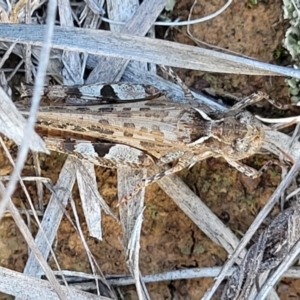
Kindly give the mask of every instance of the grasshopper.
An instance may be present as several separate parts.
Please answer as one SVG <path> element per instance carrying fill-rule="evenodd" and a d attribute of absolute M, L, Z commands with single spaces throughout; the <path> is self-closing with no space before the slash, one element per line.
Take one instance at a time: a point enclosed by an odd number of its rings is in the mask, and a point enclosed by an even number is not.
<path fill-rule="evenodd" d="M 128 165 L 134 167 L 147 167 L 154 163 L 161 166 L 176 162 L 174 166 L 166 170 L 142 180 L 129 195 L 125 195 L 121 200 L 121 203 L 129 199 L 142 188 L 164 177 L 179 171 L 209 157 L 223 157 L 229 164 L 250 177 L 257 177 L 262 173 L 243 164 L 239 161 L 258 152 L 264 140 L 265 132 L 263 125 L 248 112 L 241 109 L 250 102 L 256 102 L 268 96 L 261 92 L 252 95 L 226 113 L 220 114 L 214 119 L 197 104 L 177 104 L 167 100 L 156 100 L 159 95 L 158 91 L 149 88 L 145 89 L 146 100 L 142 102 L 115 104 L 116 95 L 120 103 L 121 101 L 117 93 L 113 91 L 113 87 L 108 88 L 106 84 L 105 90 L 110 90 L 109 94 L 102 95 L 100 88 L 93 97 L 97 100 L 97 105 L 87 106 L 83 104 L 82 100 L 74 106 L 74 101 L 67 103 L 69 106 L 57 106 L 42 108 L 38 115 L 36 130 L 43 135 L 50 150 L 72 153 L 81 158 L 88 159 L 99 165 L 107 167 L 118 167 L 118 165 Z M 55 97 L 65 99 L 68 92 L 68 87 L 55 87 Z M 136 157 L 134 158 L 128 154 L 128 147 L 136 149 Z M 71 92 L 76 91 L 77 98 L 81 88 L 71 88 Z M 47 90 L 48 97 L 51 92 L 51 86 Z M 54 140 L 49 137 L 60 137 Z M 78 143 L 74 139 L 84 141 Z M 57 92 L 60 88 L 64 92 Z M 30 94 L 27 89 L 26 95 Z"/>

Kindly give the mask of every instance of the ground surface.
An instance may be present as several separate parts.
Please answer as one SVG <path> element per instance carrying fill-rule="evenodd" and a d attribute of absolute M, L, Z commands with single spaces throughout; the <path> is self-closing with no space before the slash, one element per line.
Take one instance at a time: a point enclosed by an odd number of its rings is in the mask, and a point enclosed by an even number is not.
<path fill-rule="evenodd" d="M 222 248 L 211 242 L 177 206 L 154 183 L 146 192 L 146 207 L 142 229 L 140 261 L 141 274 L 148 274 L 195 267 L 222 266 L 228 255 Z M 179 174 L 184 181 L 229 228 L 240 238 L 253 221 L 257 213 L 266 202 L 280 181 L 280 170 L 275 167 L 269 169 L 260 179 L 252 180 L 239 173 L 222 160 L 210 159 L 196 165 L 189 171 L 184 171 Z M 246 1 L 234 0 L 231 6 L 221 15 L 211 21 L 192 26 L 190 30 L 194 37 L 202 41 L 256 58 L 262 61 L 276 63 L 273 52 L 280 49 L 286 25 L 282 20 L 281 1 L 258 0 L 258 5 L 247 5 Z M 210 87 L 220 92 L 228 92 L 240 97 L 248 95 L 258 90 L 266 91 L 273 97 L 284 102 L 287 98 L 287 89 L 282 78 L 261 77 L 234 75 L 210 74 L 186 70 L 176 70 L 189 86 L 196 88 Z M 120 274 L 127 273 L 121 242 L 121 227 L 110 217 L 103 215 L 103 241 L 87 238 L 90 248 L 104 274 Z M 56 255 L 62 269 L 90 272 L 88 260 L 78 235 L 65 217 L 61 224 L 54 247 Z M 27 247 L 12 219 L 8 215 L 0 224 L 0 265 L 22 272 L 27 258 Z M 211 278 L 199 280 L 183 280 L 147 285 L 152 299 L 200 299 L 212 282 Z M 97 168 L 97 176 L 101 193 L 111 207 L 115 206 L 117 199 L 116 184 L 117 180 L 115 171 Z M 64 156 L 55 154 L 42 160 L 43 176 L 49 177 L 55 182 L 63 164 Z M 300 299 L 299 280 L 284 280 L 276 287 L 281 299 Z M 203 16 L 216 10 L 224 4 L 222 0 L 198 1 L 193 11 L 192 18 Z M 172 15 L 186 20 L 193 1 L 189 0 L 178 0 Z M 268 160 L 268 156 L 256 155 L 245 162 L 258 169 Z M 182 33 L 174 30 L 168 38 L 182 43 L 195 44 Z M 134 286 L 120 289 L 125 299 L 137 299 Z M 81 220 L 84 220 L 78 198 L 78 191 L 74 190 L 74 197 L 77 201 Z M 17 192 L 15 198 L 17 204 L 26 200 L 21 192 Z M 32 175 L 32 170 L 29 166 L 24 172 Z M 36 231 L 36 224 L 32 223 L 32 231 Z M 87 231 L 84 221 L 82 227 Z M 53 259 L 49 263 L 54 266 Z"/>

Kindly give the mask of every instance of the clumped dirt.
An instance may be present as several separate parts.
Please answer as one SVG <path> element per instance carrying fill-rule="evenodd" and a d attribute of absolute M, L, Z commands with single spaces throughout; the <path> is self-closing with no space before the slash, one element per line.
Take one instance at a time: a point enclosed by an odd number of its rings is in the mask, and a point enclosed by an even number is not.
<path fill-rule="evenodd" d="M 284 36 L 286 22 L 283 21 L 282 16 L 281 1 L 258 1 L 258 4 L 253 6 L 247 5 L 247 1 L 233 1 L 229 8 L 220 15 L 212 20 L 194 25 L 190 26 L 190 32 L 194 38 L 201 42 L 211 45 L 211 49 L 218 47 L 229 50 L 228 54 L 235 53 L 265 62 L 276 63 L 274 54 L 278 51 L 284 52 L 281 46 L 281 42 Z M 199 81 L 205 81 L 213 88 L 217 91 L 229 93 L 242 97 L 250 94 L 259 90 L 264 90 L 277 99 L 288 96 L 287 89 L 283 79 L 278 77 L 237 75 L 232 75 L 178 70 L 182 77 L 189 86 L 195 86 L 199 85 Z M 220 0 L 215 0 L 208 3 L 202 3 L 198 1 L 194 8 L 192 15 L 192 19 L 199 18 L 210 14 L 214 12 L 222 6 L 224 2 Z M 177 10 L 173 13 L 177 16 L 182 16 L 182 19 L 187 19 L 193 1 L 180 1 L 176 6 Z M 174 29 L 174 40 L 187 44 L 194 44 L 186 34 L 179 33 Z"/>
<path fill-rule="evenodd" d="M 174 270 L 199 267 L 222 266 L 226 260 L 227 253 L 208 238 L 193 223 L 155 183 L 146 190 L 146 205 L 142 230 L 140 256 L 140 267 L 142 274 L 151 274 Z M 280 169 L 271 166 L 259 179 L 252 180 L 241 174 L 221 159 L 209 159 L 195 165 L 191 170 L 185 170 L 179 174 L 182 179 L 229 228 L 241 239 L 259 211 L 265 204 L 280 181 Z M 246 1 L 234 0 L 230 7 L 218 17 L 210 21 L 191 26 L 191 32 L 195 38 L 207 43 L 256 58 L 262 61 L 275 63 L 274 52 L 280 48 L 286 25 L 282 20 L 281 1 L 259 0 L 257 5 L 247 5 Z M 266 91 L 273 97 L 282 101 L 287 101 L 287 89 L 282 78 L 206 73 L 187 70 L 176 70 L 186 84 L 195 88 L 210 87 L 221 93 L 227 92 L 239 97 L 248 95 L 258 90 Z M 87 242 L 100 267 L 104 274 L 121 274 L 128 273 L 121 241 L 122 235 L 120 225 L 112 218 L 103 214 L 103 242 L 87 237 Z M 61 268 L 85 272 L 90 272 L 90 266 L 83 246 L 77 233 L 65 216 L 59 229 L 54 246 L 56 256 Z M 0 265 L 22 272 L 27 259 L 27 247 L 12 218 L 8 214 L 0 224 Z M 200 279 L 171 281 L 146 285 L 152 299 L 199 299 L 211 285 L 212 279 Z M 117 177 L 113 170 L 97 168 L 97 179 L 100 191 L 107 203 L 119 214 L 115 206 L 117 199 Z M 53 153 L 50 157 L 42 157 L 42 176 L 49 177 L 55 182 L 62 167 L 65 156 Z M 299 299 L 299 280 L 284 280 L 277 287 L 277 291 L 281 299 Z M 192 15 L 192 19 L 212 13 L 223 5 L 225 1 L 215 0 L 196 4 Z M 191 0 L 179 0 L 176 5 L 172 15 L 185 20 L 193 3 Z M 244 162 L 258 169 L 269 159 L 271 155 L 256 155 Z M 183 32 L 173 30 L 169 38 L 181 43 L 194 44 Z M 134 285 L 120 289 L 124 299 L 137 299 Z M 73 195 L 76 201 L 83 230 L 87 232 L 77 188 L 75 188 Z M 23 193 L 18 190 L 13 200 L 21 207 L 27 207 Z M 29 160 L 24 174 L 34 174 Z M 36 224 L 31 222 L 32 233 L 37 231 Z M 55 268 L 54 261 L 50 259 L 50 265 Z M 1 299 L 10 299 L 11 297 L 2 295 Z M 49 199 L 50 193 L 46 192 L 45 199 Z M 68 206 L 68 212 L 72 219 L 72 213 Z M 215 300 L 221 296 L 216 293 Z M 30 191 L 34 194 L 34 185 Z"/>

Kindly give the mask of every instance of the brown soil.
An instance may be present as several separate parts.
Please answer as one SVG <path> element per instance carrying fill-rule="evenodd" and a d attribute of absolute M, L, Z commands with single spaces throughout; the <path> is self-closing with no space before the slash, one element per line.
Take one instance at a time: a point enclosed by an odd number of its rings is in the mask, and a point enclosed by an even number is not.
<path fill-rule="evenodd" d="M 208 238 L 193 223 L 155 183 L 146 192 L 146 207 L 141 237 L 140 266 L 142 274 L 150 274 L 186 268 L 217 266 L 223 265 L 227 258 L 227 253 Z M 280 169 L 271 166 L 260 179 L 252 180 L 239 173 L 221 159 L 210 159 L 197 164 L 189 171 L 185 170 L 178 175 L 240 239 L 254 219 L 257 213 L 265 204 L 280 181 Z M 231 6 L 217 18 L 207 22 L 191 26 L 191 32 L 194 37 L 202 41 L 256 58 L 262 61 L 275 63 L 273 54 L 275 50 L 280 48 L 282 38 L 286 27 L 282 20 L 281 1 L 259 0 L 257 5 L 250 7 L 246 5 L 246 1 L 234 0 Z M 248 95 L 258 90 L 266 91 L 276 99 L 287 100 L 287 90 L 283 78 L 236 75 L 227 75 L 186 70 L 176 70 L 189 86 L 198 87 L 209 86 L 220 92 L 228 92 L 238 96 Z M 121 228 L 114 219 L 103 214 L 103 241 L 87 238 L 88 244 L 101 269 L 104 274 L 121 274 L 128 273 L 122 246 L 120 242 L 122 237 Z M 58 232 L 54 249 L 61 268 L 85 272 L 91 272 L 87 256 L 77 233 L 68 220 L 64 217 Z M 22 272 L 27 259 L 27 247 L 15 224 L 8 214 L 0 224 L 0 265 Z M 211 285 L 212 279 L 193 279 L 146 284 L 152 299 L 199 299 Z M 116 172 L 98 167 L 97 174 L 100 192 L 112 208 L 116 202 Z M 54 153 L 49 157 L 43 157 L 42 163 L 43 175 L 56 181 L 65 157 Z M 300 299 L 299 280 L 284 280 L 277 285 L 277 291 L 281 299 Z M 218 9 L 224 4 L 223 0 L 212 0 L 195 6 L 192 18 L 204 16 Z M 178 0 L 172 15 L 185 20 L 193 3 L 191 0 Z M 269 156 L 256 155 L 244 162 L 258 169 L 268 160 Z M 172 38 L 180 43 L 195 44 L 182 33 L 173 30 Z M 121 290 L 125 299 L 137 299 L 134 285 Z M 74 196 L 76 200 L 83 229 L 86 233 L 86 228 L 77 189 L 75 189 Z M 14 197 L 15 203 L 26 203 L 23 193 L 19 190 Z M 23 174 L 33 174 L 32 167 L 27 167 Z M 32 223 L 32 231 L 36 233 L 36 224 Z M 55 267 L 52 259 L 50 259 L 51 266 Z M 3 295 L 2 299 L 10 299 Z M 34 187 L 30 190 L 34 193 Z M 45 195 L 49 198 L 49 192 Z"/>

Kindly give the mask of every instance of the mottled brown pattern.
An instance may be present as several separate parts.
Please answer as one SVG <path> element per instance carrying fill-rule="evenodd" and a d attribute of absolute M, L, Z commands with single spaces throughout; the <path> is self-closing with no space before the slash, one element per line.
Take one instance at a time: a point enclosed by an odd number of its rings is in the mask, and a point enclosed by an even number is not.
<path fill-rule="evenodd" d="M 104 84 L 96 84 L 77 86 L 68 86 L 58 85 L 46 86 L 42 92 L 42 95 L 47 97 L 51 99 L 62 99 L 62 103 L 67 103 L 68 99 L 77 100 L 83 99 L 85 94 L 86 89 L 88 86 L 89 99 L 97 100 L 101 103 L 111 102 L 113 103 L 118 101 L 131 100 L 139 99 L 141 94 L 141 88 L 143 91 L 142 95 L 146 99 L 153 99 L 157 98 L 161 96 L 161 91 L 154 87 L 149 85 L 133 84 L 134 83 L 129 84 L 125 82 L 118 82 L 120 83 Z M 19 90 L 22 97 L 31 97 L 33 92 L 33 86 L 27 85 L 22 84 Z M 124 96 L 124 93 L 119 93 L 124 87 L 127 91 L 127 94 L 125 98 L 121 98 L 120 96 Z"/>
<path fill-rule="evenodd" d="M 128 128 L 135 129 L 135 124 L 133 123 L 126 123 L 125 121 L 124 126 L 124 127 Z"/>
<path fill-rule="evenodd" d="M 131 132 L 125 131 L 124 132 L 124 137 L 133 137 L 133 134 Z"/>
<path fill-rule="evenodd" d="M 123 112 L 119 112 L 117 115 L 117 117 L 122 118 L 130 118 L 132 116 L 130 112 L 125 111 Z"/>
<path fill-rule="evenodd" d="M 146 117 L 153 118 L 162 118 L 167 117 L 169 113 L 167 112 L 169 111 L 162 111 L 158 112 L 150 112 L 145 114 Z"/>
<path fill-rule="evenodd" d="M 140 141 L 140 145 L 145 148 L 149 148 L 149 149 L 157 147 L 156 146 L 156 144 L 151 142 L 144 141 Z"/>
<path fill-rule="evenodd" d="M 140 132 L 143 133 L 144 131 L 144 133 L 148 132 L 147 128 L 142 126 L 140 129 Z"/>
<path fill-rule="evenodd" d="M 170 174 L 188 166 L 194 165 L 198 161 L 211 157 L 222 157 L 232 165 L 250 177 L 257 175 L 257 171 L 243 165 L 237 161 L 250 156 L 259 151 L 264 139 L 264 130 L 260 123 L 247 111 L 232 110 L 227 113 L 219 114 L 215 120 L 210 118 L 201 108 L 188 105 L 177 104 L 167 101 L 156 102 L 147 101 L 139 104 L 135 107 L 131 105 L 131 111 L 123 111 L 128 105 L 116 105 L 107 113 L 100 113 L 98 107 L 90 106 L 89 112 L 83 111 L 78 111 L 78 106 L 73 107 L 69 106 L 64 110 L 53 109 L 52 111 L 39 113 L 38 120 L 48 121 L 50 133 L 53 137 L 53 129 L 60 129 L 65 137 L 73 138 L 81 134 L 81 138 L 88 140 L 99 139 L 129 146 L 139 149 L 161 161 L 171 152 L 181 153 L 181 157 L 177 157 L 179 164 L 166 174 Z M 151 110 L 143 110 L 152 102 Z M 155 180 L 165 175 L 160 174 L 153 179 Z M 256 98 L 261 98 L 263 94 L 257 94 Z"/>
<path fill-rule="evenodd" d="M 99 122 L 100 124 L 105 125 L 109 125 L 109 121 L 107 120 L 100 119 Z"/>
<path fill-rule="evenodd" d="M 114 131 L 110 129 L 102 127 L 91 126 L 93 127 L 88 127 L 89 130 L 94 132 L 98 132 L 102 134 L 111 135 L 115 134 L 114 133 Z"/>

